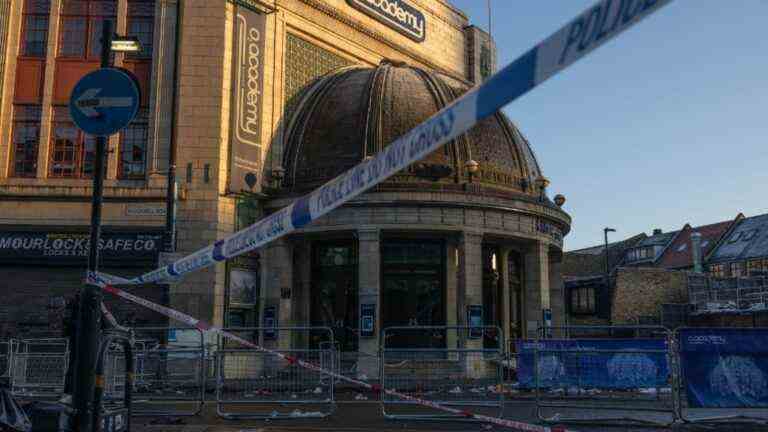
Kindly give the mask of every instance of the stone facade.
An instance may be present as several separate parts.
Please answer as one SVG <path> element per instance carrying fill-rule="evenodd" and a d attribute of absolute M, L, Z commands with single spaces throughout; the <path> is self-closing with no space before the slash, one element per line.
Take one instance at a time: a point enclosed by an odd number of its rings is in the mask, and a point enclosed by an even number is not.
<path fill-rule="evenodd" d="M 659 317 L 662 304 L 669 303 L 676 304 L 687 303 L 687 272 L 649 268 L 619 268 L 616 273 L 615 286 L 613 300 L 611 322 L 615 325 L 626 323 L 637 324 L 639 317 Z"/>
<path fill-rule="evenodd" d="M 466 16 L 443 0 L 408 0 L 426 16 L 426 39 L 422 42 L 415 41 L 350 6 L 346 0 L 273 0 L 232 2 L 224 0 L 155 0 L 152 51 L 144 92 L 147 96 L 148 125 L 145 152 L 146 176 L 125 179 L 118 168 L 123 144 L 121 136 L 110 137 L 103 224 L 138 229 L 163 229 L 165 216 L 135 209 L 164 209 L 170 153 L 174 153 L 179 193 L 175 252 L 188 254 L 233 232 L 240 224 L 243 195 L 229 188 L 232 75 L 234 20 L 239 8 L 250 8 L 266 15 L 261 134 L 263 174 L 245 201 L 256 203 L 250 222 L 296 198 L 296 192 L 283 187 L 277 174 L 284 163 L 296 100 L 318 79 L 343 67 L 371 68 L 384 62 L 399 74 L 407 63 L 415 84 L 425 86 L 442 104 L 479 82 L 496 67 L 495 48 L 487 34 L 469 24 Z M 428 182 L 415 169 L 398 175 L 398 180 L 363 196 L 286 239 L 271 244 L 255 256 L 260 288 L 247 309 L 231 300 L 232 262 L 205 269 L 168 286 L 168 305 L 217 325 L 231 325 L 234 309 L 245 311 L 244 325 L 261 325 L 265 307 L 275 307 L 277 321 L 284 325 L 304 325 L 312 322 L 317 240 L 349 240 L 355 249 L 357 303 L 374 306 L 377 330 L 383 326 L 384 257 L 382 250 L 394 238 L 441 241 L 440 283 L 444 293 L 443 325 L 467 325 L 466 306 L 486 304 L 504 333 L 519 337 L 532 335 L 541 323 L 543 309 L 552 309 L 556 326 L 564 312 L 558 268 L 562 252 L 562 238 L 570 228 L 570 217 L 547 199 L 545 187 L 534 184 L 544 180 L 528 143 L 512 123 L 499 116 L 450 146 L 456 153 L 450 158 L 455 176 Z M 41 116 L 35 176 L 19 177 L 14 170 L 14 106 L 19 104 L 17 68 L 21 61 L 23 1 L 13 0 L 8 20 L 0 124 L 0 231 L 22 226 L 40 230 L 56 226 L 85 226 L 89 225 L 91 182 L 88 178 L 54 178 L 50 173 L 59 67 L 61 14 L 67 0 L 52 0 L 48 20 L 47 48 L 40 83 Z M 115 0 L 117 32 L 129 32 L 131 0 Z M 360 355 L 376 352 L 381 342 L 376 335 L 355 342 Z M 466 172 L 464 165 L 472 156 L 480 161 L 479 173 Z M 130 58 L 118 53 L 115 66 L 130 65 Z M 502 281 L 496 294 L 487 288 L 488 280 Z M 286 348 L 294 341 L 282 336 L 273 343 Z M 488 247 L 493 249 L 494 269 L 485 257 Z M 378 365 L 361 363 L 361 368 L 373 372 Z M 82 73 L 95 66 L 85 58 Z M 122 277 L 137 270 L 115 269 Z M 455 345 L 457 338 L 449 335 L 447 345 Z M 396 111 L 381 111 L 398 120 Z M 494 166 L 499 159 L 508 165 Z"/>

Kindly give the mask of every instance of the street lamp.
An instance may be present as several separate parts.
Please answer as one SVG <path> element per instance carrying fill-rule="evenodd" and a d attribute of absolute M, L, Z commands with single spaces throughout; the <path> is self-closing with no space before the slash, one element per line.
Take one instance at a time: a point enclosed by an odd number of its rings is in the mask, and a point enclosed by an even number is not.
<path fill-rule="evenodd" d="M 609 263 L 608 240 L 608 232 L 616 232 L 616 229 L 606 227 L 604 228 L 605 256 L 605 282 L 607 287 L 609 283 L 609 278 L 610 270 Z"/>
<path fill-rule="evenodd" d="M 142 47 L 140 42 L 138 38 L 133 36 L 123 36 L 113 35 L 110 45 L 110 50 L 113 52 L 129 52 L 136 53 L 142 51 Z"/>
<path fill-rule="evenodd" d="M 99 335 L 101 330 L 102 306 L 102 293 L 100 287 L 87 282 L 83 289 L 78 309 L 77 326 L 75 341 L 75 363 L 73 368 L 73 399 L 76 416 L 76 429 L 80 432 L 92 432 L 94 411 L 96 357 L 99 345 Z M 99 135 L 94 138 L 96 142 L 93 177 L 93 188 L 88 266 L 88 273 L 97 271 L 99 262 L 99 246 L 101 235 L 101 225 L 107 136 Z M 139 52 L 142 48 L 137 38 L 117 36 L 113 34 L 113 22 L 105 20 L 102 27 L 101 68 L 111 68 L 110 59 L 112 52 Z"/>

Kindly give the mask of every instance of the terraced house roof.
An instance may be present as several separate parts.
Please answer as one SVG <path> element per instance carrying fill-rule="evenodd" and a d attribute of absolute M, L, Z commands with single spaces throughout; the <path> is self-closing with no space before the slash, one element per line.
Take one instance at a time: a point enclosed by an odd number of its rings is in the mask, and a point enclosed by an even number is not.
<path fill-rule="evenodd" d="M 768 214 L 764 214 L 752 217 L 744 218 L 709 256 L 707 261 L 710 263 L 747 260 L 755 258 L 768 257 Z"/>

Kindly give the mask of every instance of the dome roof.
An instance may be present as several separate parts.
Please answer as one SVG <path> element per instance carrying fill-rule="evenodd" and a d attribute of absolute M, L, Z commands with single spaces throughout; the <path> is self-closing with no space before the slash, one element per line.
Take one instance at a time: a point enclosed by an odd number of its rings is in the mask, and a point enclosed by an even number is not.
<path fill-rule="evenodd" d="M 315 81 L 299 96 L 294 113 L 288 118 L 283 165 L 285 169 L 285 187 L 294 192 L 301 192 L 316 187 L 372 155 L 425 120 L 447 104 L 468 90 L 467 85 L 442 75 L 402 64 L 384 62 L 376 67 L 349 67 L 338 70 Z M 536 195 L 535 180 L 542 175 L 535 157 L 527 141 L 503 113 L 497 113 L 468 132 L 380 185 L 377 189 L 460 190 L 469 178 L 467 162 L 476 161 L 479 169 L 471 178 L 480 190 Z"/>

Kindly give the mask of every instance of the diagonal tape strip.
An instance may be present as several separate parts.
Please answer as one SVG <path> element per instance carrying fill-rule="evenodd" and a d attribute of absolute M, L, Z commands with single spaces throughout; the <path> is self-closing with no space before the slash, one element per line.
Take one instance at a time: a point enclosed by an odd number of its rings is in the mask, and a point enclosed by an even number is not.
<path fill-rule="evenodd" d="M 359 379 L 355 379 L 323 368 L 315 364 L 272 350 L 262 347 L 220 328 L 208 324 L 183 313 L 136 296 L 109 284 L 108 279 L 96 273 L 89 273 L 88 282 L 98 286 L 106 292 L 140 305 L 190 326 L 201 330 L 214 333 L 260 352 L 271 354 L 293 365 L 297 365 L 306 369 L 322 373 L 331 377 L 359 386 L 377 393 L 381 392 L 428 407 L 449 413 L 504 427 L 526 432 L 573 432 L 566 429 L 555 427 L 546 427 L 505 419 L 481 415 L 443 405 L 435 402 L 418 398 L 390 389 L 382 389 L 378 386 Z"/>
<path fill-rule="evenodd" d="M 175 278 L 253 250 L 308 224 L 338 207 L 469 130 L 482 120 L 524 94 L 671 1 L 667 0 L 604 0 L 597 3 L 545 40 L 497 73 L 482 85 L 470 91 L 394 142 L 373 157 L 357 165 L 286 207 L 250 226 L 169 265 L 129 280 L 129 284 L 153 283 Z"/>

